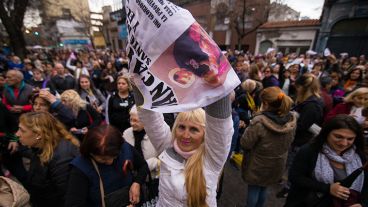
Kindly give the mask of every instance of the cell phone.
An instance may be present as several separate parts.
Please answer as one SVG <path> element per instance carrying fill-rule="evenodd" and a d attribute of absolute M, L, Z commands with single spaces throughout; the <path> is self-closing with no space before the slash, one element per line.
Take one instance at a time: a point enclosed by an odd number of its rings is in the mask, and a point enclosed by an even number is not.
<path fill-rule="evenodd" d="M 82 129 L 76 129 L 78 130 L 71 132 L 74 134 L 83 134 L 83 133 Z"/>

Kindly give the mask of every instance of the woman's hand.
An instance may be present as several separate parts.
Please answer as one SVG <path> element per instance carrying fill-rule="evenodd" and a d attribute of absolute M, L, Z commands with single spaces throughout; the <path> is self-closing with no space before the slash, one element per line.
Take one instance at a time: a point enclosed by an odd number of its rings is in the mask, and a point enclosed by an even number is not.
<path fill-rule="evenodd" d="M 338 181 L 337 183 L 331 184 L 330 187 L 330 194 L 334 196 L 343 200 L 347 200 L 349 197 L 350 192 L 348 188 L 341 186 L 341 185 Z"/>
<path fill-rule="evenodd" d="M 11 142 L 13 141 L 9 142 L 8 147 L 8 151 L 9 149 L 11 154 L 15 153 L 18 149 L 19 144 L 17 143 L 19 142 Z"/>
<path fill-rule="evenodd" d="M 137 205 L 140 201 L 140 184 L 139 184 L 135 182 L 131 185 L 129 193 L 130 202 L 135 205 L 136 203 Z"/>

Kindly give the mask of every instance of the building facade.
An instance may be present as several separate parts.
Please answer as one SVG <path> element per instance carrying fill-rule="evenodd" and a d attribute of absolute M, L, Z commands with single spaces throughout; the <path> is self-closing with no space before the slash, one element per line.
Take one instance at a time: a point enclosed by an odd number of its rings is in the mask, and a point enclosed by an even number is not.
<path fill-rule="evenodd" d="M 320 25 L 319 20 L 299 20 L 295 21 L 288 21 L 272 22 L 268 22 L 262 25 L 257 31 L 257 40 L 255 54 L 264 54 L 268 48 L 275 48 L 279 51 L 285 54 L 292 53 L 298 53 L 296 54 L 304 53 L 308 50 L 314 48 L 315 41 Z"/>
<path fill-rule="evenodd" d="M 333 53 L 337 54 L 346 52 L 352 56 L 357 56 L 363 54 L 368 55 L 368 0 L 327 0 L 325 1 L 321 20 L 321 26 L 316 45 L 317 52 L 323 52 L 325 48 L 329 48 Z"/>
<path fill-rule="evenodd" d="M 42 0 L 42 4 L 41 13 L 42 23 L 39 27 L 42 32 L 40 36 L 43 40 L 42 44 L 46 46 L 55 46 L 73 48 L 87 47 L 92 48 L 91 36 L 92 30 L 91 26 L 90 13 L 88 2 L 88 0 Z"/>

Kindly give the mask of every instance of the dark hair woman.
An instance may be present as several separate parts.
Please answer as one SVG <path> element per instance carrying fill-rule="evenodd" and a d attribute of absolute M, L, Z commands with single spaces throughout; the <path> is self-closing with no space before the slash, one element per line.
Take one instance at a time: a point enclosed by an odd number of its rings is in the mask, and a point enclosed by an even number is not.
<path fill-rule="evenodd" d="M 286 203 L 285 207 L 302 206 L 311 206 L 309 196 L 312 192 L 322 195 L 329 195 L 333 198 L 337 198 L 340 202 L 344 201 L 350 204 L 345 206 L 362 206 L 363 203 L 366 204 L 368 200 L 368 173 L 360 174 L 355 180 L 350 187 L 343 187 L 340 182 L 346 178 L 351 173 L 362 166 L 366 161 L 364 153 L 364 141 L 361 127 L 353 117 L 346 115 L 337 115 L 323 126 L 321 131 L 313 143 L 303 146 L 295 157 L 289 176 L 291 182 L 291 186 Z M 326 203 L 325 206 L 331 206 Z"/>
<path fill-rule="evenodd" d="M 95 88 L 93 81 L 91 80 L 89 76 L 82 74 L 81 74 L 78 80 L 77 87 L 76 89 L 82 99 L 89 103 L 97 112 L 102 113 L 105 108 L 105 105 L 106 99 L 99 89 Z"/>
<path fill-rule="evenodd" d="M 104 202 L 108 205 L 108 199 L 116 199 L 117 195 L 123 199 L 128 201 L 134 205 L 139 203 L 140 193 L 140 186 L 145 180 L 148 170 L 147 164 L 142 156 L 130 145 L 123 139 L 118 129 L 108 125 L 103 125 L 89 130 L 80 147 L 81 156 L 74 159 L 71 163 L 72 167 L 66 199 L 66 206 L 82 206 L 95 207 L 100 206 Z M 129 193 L 123 194 L 117 193 L 123 188 L 128 188 Z M 104 200 L 101 199 L 101 192 L 104 192 Z M 134 169 L 137 173 L 133 176 L 132 172 Z"/>

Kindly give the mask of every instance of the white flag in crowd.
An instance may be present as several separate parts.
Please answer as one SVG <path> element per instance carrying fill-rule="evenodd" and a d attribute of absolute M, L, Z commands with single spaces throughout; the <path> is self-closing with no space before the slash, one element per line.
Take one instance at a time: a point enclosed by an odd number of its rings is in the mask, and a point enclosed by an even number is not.
<path fill-rule="evenodd" d="M 232 91 L 240 82 L 228 61 L 217 45 L 191 15 L 189 11 L 179 7 L 168 1 L 164 0 L 126 0 L 125 6 L 127 18 L 128 42 L 127 51 L 130 61 L 129 63 L 130 73 L 133 77 L 135 83 L 145 98 L 143 108 L 161 112 L 177 112 L 190 110 L 207 105 L 220 99 Z"/>

